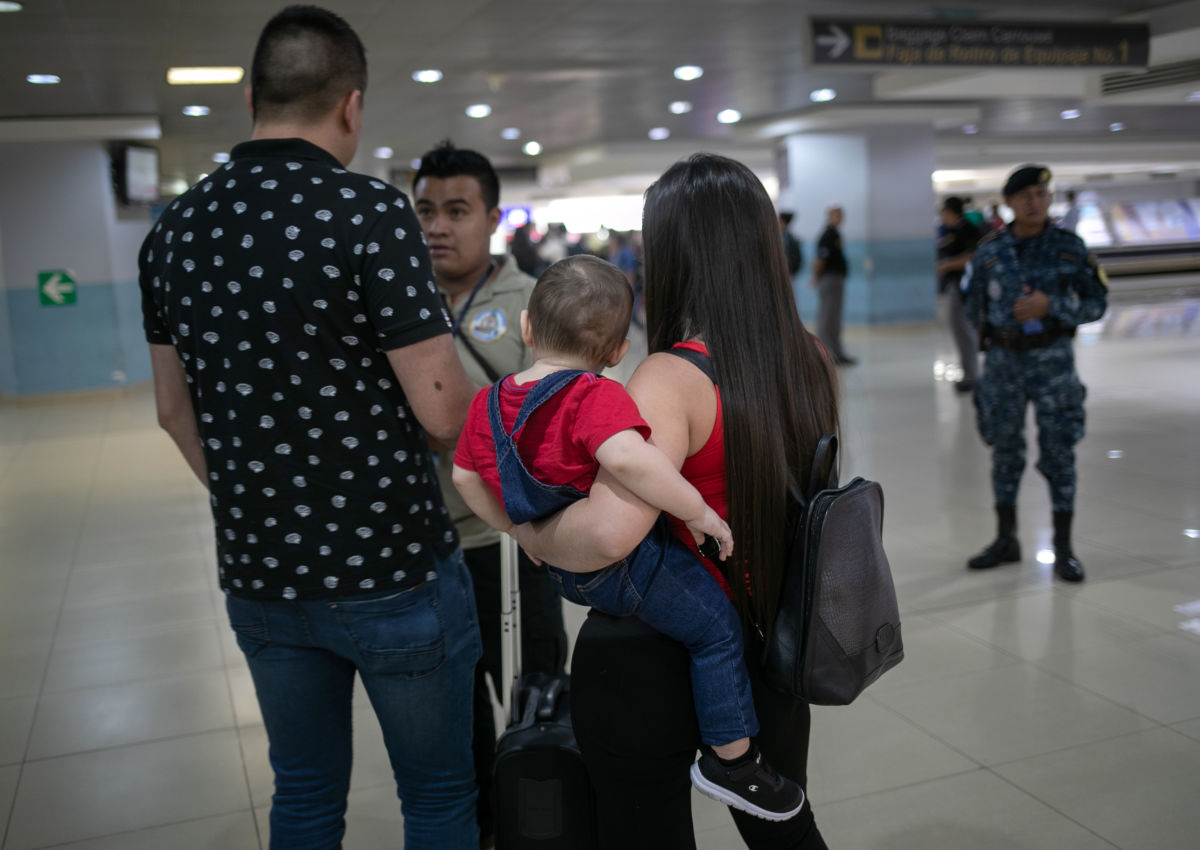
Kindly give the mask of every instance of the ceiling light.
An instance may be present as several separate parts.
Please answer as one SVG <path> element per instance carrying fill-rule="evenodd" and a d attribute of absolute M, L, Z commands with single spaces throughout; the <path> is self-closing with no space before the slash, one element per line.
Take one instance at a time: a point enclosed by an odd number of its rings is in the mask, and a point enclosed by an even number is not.
<path fill-rule="evenodd" d="M 0 4 L 0 13 L 21 11 L 22 7 L 21 3 L 10 0 L 3 0 Z"/>
<path fill-rule="evenodd" d="M 1183 532 L 1184 535 L 1192 539 L 1196 539 L 1200 538 L 1200 529 L 1187 528 Z"/>
<path fill-rule="evenodd" d="M 1109 130 L 1112 132 L 1119 132 L 1125 130 L 1125 125 L 1120 122 L 1114 122 L 1109 124 Z"/>
<path fill-rule="evenodd" d="M 392 158 L 394 154 L 393 148 L 386 146 L 380 146 L 373 150 L 373 156 L 378 159 L 387 160 Z"/>
<path fill-rule="evenodd" d="M 673 73 L 676 78 L 683 81 L 691 81 L 700 78 L 703 74 L 703 70 L 700 66 L 692 65 L 683 65 L 675 68 Z"/>
<path fill-rule="evenodd" d="M 415 158 L 410 161 L 410 167 L 414 170 L 420 170 L 422 163 L 422 158 Z"/>
<path fill-rule="evenodd" d="M 172 85 L 229 84 L 235 84 L 241 82 L 244 74 L 244 68 L 237 66 L 227 66 L 223 67 L 172 67 L 167 70 L 167 82 Z"/>
<path fill-rule="evenodd" d="M 185 107 L 181 110 L 183 114 L 190 117 L 201 117 L 209 115 L 211 110 L 208 106 L 200 105 L 190 105 Z"/>
<path fill-rule="evenodd" d="M 669 104 L 669 111 L 673 114 L 685 114 L 691 111 L 693 107 L 691 103 L 687 101 L 676 101 Z"/>
<path fill-rule="evenodd" d="M 521 134 L 520 128 L 509 127 L 502 130 L 501 135 L 502 138 L 508 140 L 514 140 L 519 138 Z"/>
<path fill-rule="evenodd" d="M 648 134 L 649 138 L 652 140 L 658 141 L 667 139 L 670 135 L 669 129 L 664 127 L 655 127 L 650 130 Z"/>
<path fill-rule="evenodd" d="M 49 85 L 58 84 L 62 81 L 59 76 L 51 74 L 31 74 L 26 77 L 27 82 L 37 85 Z"/>
<path fill-rule="evenodd" d="M 970 135 L 976 134 L 980 131 L 978 125 L 974 124 L 967 124 L 962 127 L 962 133 Z"/>
<path fill-rule="evenodd" d="M 1185 99 L 1192 102 L 1200 101 L 1200 91 L 1193 91 L 1187 95 Z"/>
<path fill-rule="evenodd" d="M 717 114 L 717 119 L 719 123 L 726 124 L 731 124 L 736 123 L 741 120 L 741 113 L 734 109 L 725 109 Z"/>
<path fill-rule="evenodd" d="M 490 115 L 492 110 L 489 104 L 472 104 L 467 107 L 465 111 L 467 115 L 472 118 L 484 118 Z"/>
<path fill-rule="evenodd" d="M 1080 110 L 1076 109 L 1067 109 L 1060 112 L 1060 117 L 1065 120 L 1071 120 L 1079 118 L 1081 114 Z"/>
<path fill-rule="evenodd" d="M 524 145 L 523 150 L 526 155 L 533 156 L 539 155 L 542 151 L 542 146 L 536 141 L 529 141 Z"/>
<path fill-rule="evenodd" d="M 810 92 L 810 100 L 814 102 L 820 103 L 832 101 L 836 98 L 837 94 L 835 90 L 830 88 L 821 88 Z"/>
<path fill-rule="evenodd" d="M 1123 456 L 1123 450 L 1111 450 L 1107 452 L 1107 457 L 1110 459 L 1121 459 Z"/>
<path fill-rule="evenodd" d="M 434 69 L 424 69 L 412 73 L 412 80 L 422 83 L 435 83 L 439 81 L 443 78 L 443 74 L 440 70 Z"/>
<path fill-rule="evenodd" d="M 230 154 L 226 152 L 217 152 L 212 155 L 212 159 L 213 163 L 222 164 L 230 162 Z"/>

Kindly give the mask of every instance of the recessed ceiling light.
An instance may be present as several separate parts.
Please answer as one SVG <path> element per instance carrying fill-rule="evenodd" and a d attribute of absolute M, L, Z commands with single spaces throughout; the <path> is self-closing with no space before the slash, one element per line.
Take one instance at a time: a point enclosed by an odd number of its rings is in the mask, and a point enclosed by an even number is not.
<path fill-rule="evenodd" d="M 669 129 L 664 127 L 655 127 L 648 131 L 648 137 L 652 140 L 658 141 L 667 139 L 670 135 Z"/>
<path fill-rule="evenodd" d="M 237 66 L 214 67 L 170 67 L 167 72 L 167 82 L 172 85 L 229 84 L 235 84 L 241 82 L 244 74 L 244 68 Z"/>
<path fill-rule="evenodd" d="M 1110 459 L 1121 459 L 1123 456 L 1123 450 L 1111 450 L 1107 452 L 1107 457 Z"/>
<path fill-rule="evenodd" d="M 27 82 L 37 85 L 51 85 L 60 83 L 61 79 L 58 75 L 48 74 L 31 74 L 26 77 Z"/>
<path fill-rule="evenodd" d="M 536 141 L 529 141 L 524 145 L 523 150 L 526 155 L 533 156 L 539 155 L 542 151 L 542 146 Z"/>
<path fill-rule="evenodd" d="M 810 100 L 819 103 L 832 101 L 836 98 L 837 94 L 835 90 L 830 88 L 821 88 L 810 92 Z"/>
<path fill-rule="evenodd" d="M 741 120 L 741 114 L 738 110 L 732 109 L 726 109 L 721 111 L 717 115 L 717 119 L 719 123 L 726 124 L 731 124 L 736 123 Z"/>
<path fill-rule="evenodd" d="M 687 101 L 675 101 L 669 104 L 669 111 L 673 114 L 685 114 L 691 111 L 693 107 L 691 103 Z"/>
<path fill-rule="evenodd" d="M 1189 529 L 1184 529 L 1183 534 L 1188 537 L 1192 539 L 1200 539 L 1200 529 L 1187 528 Z"/>
<path fill-rule="evenodd" d="M 191 105 L 183 107 L 182 112 L 185 115 L 191 117 L 201 117 L 209 115 L 211 110 L 208 106 L 202 105 Z"/>
<path fill-rule="evenodd" d="M 1186 100 L 1193 102 L 1200 101 L 1200 91 L 1193 91 L 1186 96 Z"/>
<path fill-rule="evenodd" d="M 1080 110 L 1076 109 L 1067 109 L 1060 112 L 1060 117 L 1065 120 L 1071 120 L 1079 118 L 1081 114 Z"/>
<path fill-rule="evenodd" d="M 962 127 L 962 133 L 970 135 L 976 134 L 980 131 L 978 125 L 972 124 L 967 124 Z"/>
<path fill-rule="evenodd" d="M 509 127 L 502 130 L 501 135 L 503 139 L 510 140 L 514 140 L 519 138 L 521 134 L 520 128 L 513 127 Z"/>
<path fill-rule="evenodd" d="M 691 81 L 699 78 L 704 74 L 703 70 L 700 66 L 692 65 L 682 65 L 674 69 L 674 75 L 677 79 L 685 81 Z"/>
<path fill-rule="evenodd" d="M 22 7 L 21 3 L 10 0 L 3 0 L 0 3 L 0 13 L 13 12 L 21 11 Z"/>
<path fill-rule="evenodd" d="M 230 154 L 226 152 L 217 152 L 212 155 L 212 159 L 213 163 L 222 164 L 230 162 Z"/>
<path fill-rule="evenodd" d="M 1125 130 L 1125 125 L 1121 122 L 1114 122 L 1109 124 L 1109 130 L 1112 132 L 1119 132 Z"/>
<path fill-rule="evenodd" d="M 492 110 L 489 104 L 472 104 L 467 107 L 465 111 L 467 115 L 472 118 L 484 118 L 490 115 Z"/>
<path fill-rule="evenodd" d="M 413 72 L 412 77 L 413 80 L 421 83 L 435 83 L 439 81 L 443 78 L 443 73 L 437 69 L 424 69 Z"/>
<path fill-rule="evenodd" d="M 394 154 L 393 148 L 386 146 L 380 146 L 373 150 L 373 156 L 378 159 L 386 160 L 392 158 Z"/>

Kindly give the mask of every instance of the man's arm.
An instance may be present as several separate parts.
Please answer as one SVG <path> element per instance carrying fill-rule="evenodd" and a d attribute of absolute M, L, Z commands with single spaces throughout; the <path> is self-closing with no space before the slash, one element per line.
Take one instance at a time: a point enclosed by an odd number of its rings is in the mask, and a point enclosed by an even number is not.
<path fill-rule="evenodd" d="M 452 481 L 470 510 L 497 531 L 511 532 L 513 524 L 503 507 L 486 485 L 478 473 L 455 464 L 452 471 Z"/>
<path fill-rule="evenodd" d="M 189 466 L 204 487 L 208 487 L 206 462 L 197 429 L 194 411 L 182 364 L 173 345 L 149 344 L 158 425 L 171 436 Z"/>
<path fill-rule="evenodd" d="M 1048 315 L 1064 327 L 1071 328 L 1099 319 L 1105 312 L 1107 305 L 1107 276 L 1093 254 L 1089 254 L 1069 282 L 1066 293 L 1061 295 L 1050 295 L 1048 299 Z"/>
<path fill-rule="evenodd" d="M 435 450 L 449 450 L 454 448 L 466 417 L 467 409 L 474 395 L 479 389 L 467 376 L 459 359 L 450 333 L 443 333 L 425 340 L 386 352 L 393 370 L 418 420 L 428 435 L 431 447 Z"/>

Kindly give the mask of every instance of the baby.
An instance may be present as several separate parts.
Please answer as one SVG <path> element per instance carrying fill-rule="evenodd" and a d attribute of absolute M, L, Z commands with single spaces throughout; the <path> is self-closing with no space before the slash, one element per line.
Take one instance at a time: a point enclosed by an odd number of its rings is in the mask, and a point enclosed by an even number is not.
<path fill-rule="evenodd" d="M 633 294 L 625 277 L 614 265 L 584 254 L 554 263 L 539 279 L 520 321 L 523 340 L 534 354 L 530 369 L 504 378 L 474 398 L 454 458 L 453 482 L 471 509 L 498 530 L 545 517 L 586 496 L 601 466 L 644 502 L 682 520 L 697 541 L 711 535 L 705 556 L 727 558 L 734 548 L 730 529 L 662 452 L 647 442 L 650 430 L 621 384 L 596 374 L 606 366 L 615 366 L 626 355 Z M 804 804 L 803 790 L 769 766 L 749 738 L 759 731 L 744 663 L 741 623 L 728 597 L 705 567 L 661 518 L 646 539 L 626 558 L 599 571 L 578 574 L 550 566 L 563 598 L 617 616 L 635 615 L 660 632 L 684 644 L 690 652 L 692 686 L 704 751 L 691 770 L 693 783 L 703 794 L 770 821 L 792 818 Z"/>

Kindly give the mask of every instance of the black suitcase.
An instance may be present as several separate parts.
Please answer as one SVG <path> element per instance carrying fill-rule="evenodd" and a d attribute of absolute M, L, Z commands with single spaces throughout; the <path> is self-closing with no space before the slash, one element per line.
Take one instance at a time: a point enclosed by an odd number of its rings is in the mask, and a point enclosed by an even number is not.
<path fill-rule="evenodd" d="M 569 677 L 534 672 L 520 675 L 519 593 L 516 542 L 504 534 L 501 545 L 502 595 L 502 676 L 508 726 L 498 741 L 494 769 L 494 783 L 496 798 L 496 850 L 591 850 L 596 847 L 595 808 L 593 794 L 575 738 L 571 721 Z"/>

